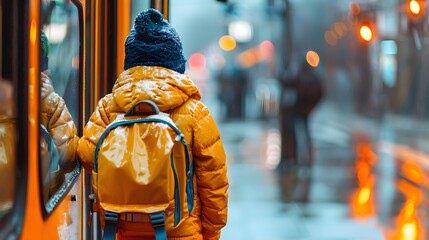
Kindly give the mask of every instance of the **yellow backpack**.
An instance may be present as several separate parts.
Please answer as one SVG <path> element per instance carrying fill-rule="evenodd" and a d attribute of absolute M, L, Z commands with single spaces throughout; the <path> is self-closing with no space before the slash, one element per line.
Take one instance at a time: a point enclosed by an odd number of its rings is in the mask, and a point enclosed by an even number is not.
<path fill-rule="evenodd" d="M 102 134 L 95 150 L 94 169 L 92 173 L 94 194 L 99 205 L 105 212 L 105 225 L 103 239 L 114 239 L 117 231 L 118 220 L 125 220 L 135 214 L 146 219 L 152 224 L 157 240 L 167 239 L 166 232 L 177 226 L 182 220 L 182 208 L 186 205 L 180 202 L 181 196 L 179 189 L 178 174 L 176 170 L 172 151 L 175 144 L 182 144 L 185 153 L 187 181 L 186 186 L 188 213 L 192 212 L 193 204 L 193 169 L 191 165 L 188 147 L 183 135 L 168 115 L 160 113 L 156 104 L 148 99 L 135 104 L 124 116 L 117 119 L 110 124 Z M 152 106 L 155 114 L 142 116 L 136 113 L 136 107 L 143 104 Z"/>

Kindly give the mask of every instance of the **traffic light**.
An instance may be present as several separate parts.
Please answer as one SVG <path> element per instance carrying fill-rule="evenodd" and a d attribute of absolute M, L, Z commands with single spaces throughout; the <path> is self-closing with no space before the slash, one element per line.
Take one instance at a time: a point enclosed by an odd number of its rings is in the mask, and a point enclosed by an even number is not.
<path fill-rule="evenodd" d="M 375 33 L 373 24 L 369 21 L 363 21 L 359 26 L 358 30 L 360 39 L 364 42 L 367 43 L 371 42 L 374 38 Z"/>
<path fill-rule="evenodd" d="M 376 30 L 375 26 L 376 22 L 376 14 L 375 7 L 371 5 L 362 5 L 355 3 L 350 5 L 350 11 L 352 18 L 353 16 L 353 21 L 356 25 L 356 33 L 359 40 L 365 44 L 371 43 L 376 37 Z"/>
<path fill-rule="evenodd" d="M 411 20 L 418 20 L 422 18 L 425 12 L 425 2 L 422 0 L 409 0 L 407 6 L 408 15 L 410 16 Z"/>
<path fill-rule="evenodd" d="M 408 21 L 408 30 L 414 39 L 417 48 L 420 49 L 421 47 L 422 38 L 427 34 L 427 24 L 425 21 L 426 12 L 425 7 L 425 1 L 423 0 L 407 0 L 406 10 L 408 17 L 407 15 Z"/>

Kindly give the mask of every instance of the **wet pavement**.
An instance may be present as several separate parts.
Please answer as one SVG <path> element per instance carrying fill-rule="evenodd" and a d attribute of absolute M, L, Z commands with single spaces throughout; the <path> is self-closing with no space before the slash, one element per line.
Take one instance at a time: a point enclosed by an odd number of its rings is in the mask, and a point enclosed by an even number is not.
<path fill-rule="evenodd" d="M 429 239 L 428 232 L 429 226 L 428 215 L 429 211 L 428 188 L 424 187 L 427 176 L 420 166 L 429 162 L 429 157 L 423 150 L 399 144 L 400 136 L 394 142 L 386 142 L 382 132 L 378 137 L 368 136 L 368 132 L 388 126 L 371 123 L 358 122 L 365 131 L 350 131 L 351 125 L 344 127 L 340 121 L 325 118 L 322 111 L 312 118 L 311 125 L 315 156 L 312 168 L 301 167 L 295 170 L 280 173 L 274 169 L 278 162 L 280 146 L 280 137 L 276 122 L 268 123 L 264 121 L 237 122 L 220 122 L 219 126 L 228 156 L 228 174 L 230 182 L 230 195 L 228 224 L 222 232 L 221 240 L 360 240 L 364 239 L 373 240 L 385 239 L 394 240 L 420 240 Z"/>

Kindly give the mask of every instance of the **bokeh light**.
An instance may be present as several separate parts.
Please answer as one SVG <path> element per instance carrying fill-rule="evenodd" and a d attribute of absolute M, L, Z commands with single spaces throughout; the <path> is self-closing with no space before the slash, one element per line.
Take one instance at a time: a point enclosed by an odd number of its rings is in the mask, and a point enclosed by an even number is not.
<path fill-rule="evenodd" d="M 236 45 L 236 41 L 235 40 L 232 36 L 227 35 L 223 35 L 219 40 L 219 44 L 220 48 L 226 51 L 230 51 L 234 49 L 235 49 Z"/>
<path fill-rule="evenodd" d="M 193 68 L 198 69 L 202 69 L 206 67 L 206 58 L 204 54 L 198 52 L 193 54 L 189 57 L 189 58 L 188 62 L 190 67 Z"/>
<path fill-rule="evenodd" d="M 319 55 L 314 51 L 308 51 L 306 55 L 306 59 L 309 65 L 313 67 L 317 67 L 319 65 L 320 59 Z"/>

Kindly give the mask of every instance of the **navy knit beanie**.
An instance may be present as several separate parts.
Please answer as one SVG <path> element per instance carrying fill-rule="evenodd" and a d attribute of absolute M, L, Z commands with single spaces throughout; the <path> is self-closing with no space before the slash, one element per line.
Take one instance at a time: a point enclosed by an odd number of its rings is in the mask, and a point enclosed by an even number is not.
<path fill-rule="evenodd" d="M 183 48 L 179 36 L 173 27 L 166 21 L 161 13 L 154 9 L 149 9 L 142 12 L 136 17 L 134 25 L 127 38 L 125 44 L 125 54 L 124 69 L 126 70 L 135 66 L 161 66 L 183 74 L 185 71 L 185 66 L 186 60 L 183 54 Z"/>
<path fill-rule="evenodd" d="M 41 55 L 41 70 L 42 72 L 48 69 L 48 63 L 49 43 L 48 39 L 44 31 L 41 31 L 41 40 L 40 44 L 41 48 L 40 47 Z"/>

